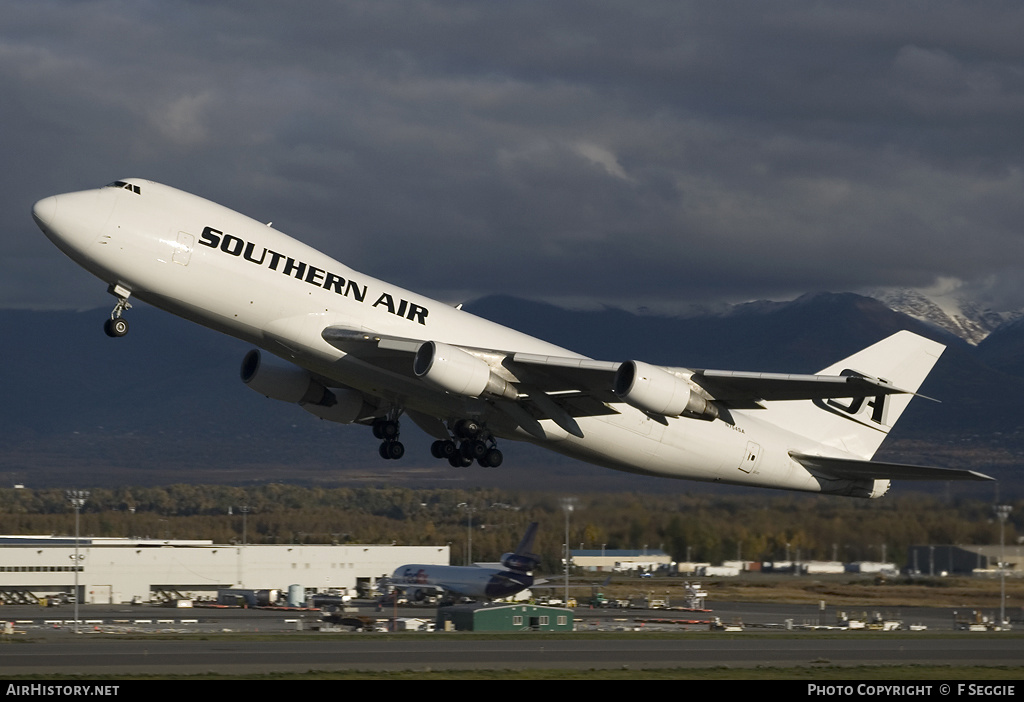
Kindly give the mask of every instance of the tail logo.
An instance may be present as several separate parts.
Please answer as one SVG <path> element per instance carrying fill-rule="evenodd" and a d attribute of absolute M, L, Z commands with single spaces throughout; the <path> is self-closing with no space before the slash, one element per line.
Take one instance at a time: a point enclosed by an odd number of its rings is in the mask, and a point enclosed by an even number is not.
<path fill-rule="evenodd" d="M 845 402 L 834 398 L 814 400 L 814 404 L 821 409 L 880 431 L 887 432 L 892 426 L 888 419 L 890 394 L 880 394 L 873 397 L 854 397 Z M 847 376 L 868 377 L 863 374 L 850 369 L 844 369 L 840 375 Z M 883 379 L 878 379 L 885 384 L 890 382 Z"/>

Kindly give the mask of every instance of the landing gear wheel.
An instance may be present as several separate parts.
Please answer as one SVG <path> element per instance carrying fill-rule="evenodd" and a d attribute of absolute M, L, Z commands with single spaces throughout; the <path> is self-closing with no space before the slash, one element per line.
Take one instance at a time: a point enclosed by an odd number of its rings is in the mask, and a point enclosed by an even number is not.
<path fill-rule="evenodd" d="M 471 460 L 480 460 L 486 455 L 488 448 L 485 442 L 478 440 L 463 441 L 460 447 L 460 452 L 464 458 Z"/>
<path fill-rule="evenodd" d="M 478 462 L 481 467 L 490 467 L 495 468 L 500 466 L 503 460 L 503 455 L 501 451 L 497 449 L 489 449 L 482 458 L 478 459 Z"/>
<path fill-rule="evenodd" d="M 393 440 L 397 438 L 399 434 L 399 427 L 398 422 L 390 420 L 379 419 L 373 422 L 372 428 L 375 438 L 381 439 L 387 441 Z"/>
<path fill-rule="evenodd" d="M 450 440 L 439 440 L 432 443 L 431 448 L 431 452 L 434 457 L 440 459 L 444 459 L 449 458 L 457 453 L 457 448 L 455 443 Z"/>
<path fill-rule="evenodd" d="M 398 441 L 386 441 L 381 444 L 379 451 L 381 457 L 388 460 L 397 460 L 403 457 L 405 452 L 404 445 Z"/>
<path fill-rule="evenodd" d="M 472 459 L 463 457 L 461 454 L 455 453 L 448 458 L 449 464 L 454 467 L 467 467 L 474 463 Z"/>
<path fill-rule="evenodd" d="M 497 467 L 502 464 L 503 454 L 498 448 L 494 437 L 485 424 L 475 419 L 465 418 L 449 422 L 448 426 L 453 438 L 448 440 L 439 440 L 432 443 L 431 452 L 435 458 L 447 459 L 453 467 L 466 467 L 476 462 L 482 467 Z"/>
<path fill-rule="evenodd" d="M 388 458 L 392 460 L 396 460 L 400 459 L 404 456 L 405 450 L 404 446 L 399 440 L 386 443 Z"/>
<path fill-rule="evenodd" d="M 127 334 L 129 327 L 128 322 L 122 318 L 112 318 L 104 321 L 104 331 L 107 336 L 114 338 L 122 337 Z"/>

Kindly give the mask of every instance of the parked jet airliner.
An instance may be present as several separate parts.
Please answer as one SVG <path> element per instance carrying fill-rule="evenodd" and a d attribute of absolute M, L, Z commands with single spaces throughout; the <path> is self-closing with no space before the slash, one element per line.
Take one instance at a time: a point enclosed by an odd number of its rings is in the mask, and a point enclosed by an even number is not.
<path fill-rule="evenodd" d="M 241 379 L 262 395 L 296 404 L 323 420 L 371 425 L 385 459 L 401 458 L 400 417 L 407 417 L 435 439 L 431 453 L 455 466 L 498 466 L 503 459 L 497 440 L 525 440 L 597 465 L 647 475 L 863 497 L 883 496 L 893 479 L 924 480 L 991 479 L 973 471 L 882 463 L 870 461 L 945 347 L 906 331 L 897 333 L 811 376 L 653 366 L 638 360 L 611 362 L 591 359 L 355 271 L 267 225 L 199 197 L 144 179 L 126 179 L 95 189 L 43 198 L 33 206 L 33 218 L 58 249 L 106 283 L 117 300 L 104 329 L 115 338 L 128 332 L 125 314 L 134 298 L 257 346 L 242 360 Z"/>
<path fill-rule="evenodd" d="M 538 523 L 532 522 L 515 551 L 503 554 L 500 561 L 502 568 L 475 566 L 449 566 L 410 564 L 398 567 L 386 584 L 391 588 L 404 591 L 409 599 L 417 602 L 422 601 L 429 596 L 449 594 L 476 599 L 484 598 L 493 599 L 512 596 L 532 586 L 535 582 L 532 573 L 539 563 L 539 557 L 532 552 Z"/>

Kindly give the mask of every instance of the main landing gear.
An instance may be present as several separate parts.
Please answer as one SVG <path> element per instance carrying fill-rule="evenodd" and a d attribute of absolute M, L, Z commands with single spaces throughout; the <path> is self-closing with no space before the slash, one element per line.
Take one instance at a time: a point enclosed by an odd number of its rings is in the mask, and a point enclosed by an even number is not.
<path fill-rule="evenodd" d="M 436 458 L 448 460 L 453 467 L 467 467 L 475 461 L 482 467 L 499 467 L 504 459 L 501 451 L 497 449 L 495 440 L 481 425 L 473 420 L 459 420 L 454 427 L 454 433 L 459 442 L 452 439 L 434 441 L 431 447 L 431 453 Z"/>
<path fill-rule="evenodd" d="M 122 317 L 122 313 L 126 310 L 131 308 L 131 304 L 128 301 L 131 292 L 122 286 L 114 284 L 108 288 L 108 292 L 117 297 L 118 301 L 111 313 L 110 318 L 104 322 L 104 330 L 107 335 L 115 338 L 122 337 L 128 333 L 129 327 L 128 322 Z"/>
<path fill-rule="evenodd" d="M 454 439 L 434 441 L 431 447 L 431 452 L 434 458 L 445 459 L 454 467 L 467 467 L 475 462 L 484 467 L 499 467 L 503 460 L 503 453 L 497 449 L 495 439 L 482 425 L 473 420 L 459 420 L 453 427 Z M 404 457 L 405 447 L 399 440 L 400 429 L 397 413 L 387 418 L 377 418 L 372 425 L 373 435 L 382 441 L 378 454 L 386 460 L 396 460 Z"/>
<path fill-rule="evenodd" d="M 405 452 L 405 446 L 398 440 L 400 431 L 399 427 L 399 423 L 397 419 L 378 419 L 373 422 L 372 428 L 374 436 L 382 441 L 379 451 L 379 455 L 383 458 L 389 460 L 396 460 L 402 458 Z"/>

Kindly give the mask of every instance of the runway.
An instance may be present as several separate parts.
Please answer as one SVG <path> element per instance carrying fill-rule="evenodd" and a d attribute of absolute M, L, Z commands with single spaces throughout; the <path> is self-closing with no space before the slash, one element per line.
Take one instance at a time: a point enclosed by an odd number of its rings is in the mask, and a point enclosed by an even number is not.
<path fill-rule="evenodd" d="M 493 639 L 470 633 L 325 633 L 299 632 L 294 615 L 277 612 L 228 610 L 211 613 L 187 612 L 189 624 L 151 617 L 150 630 L 212 632 L 230 630 L 232 634 L 162 639 L 139 633 L 124 635 L 92 633 L 110 626 L 85 625 L 77 636 L 65 625 L 22 626 L 23 633 L 7 638 L 0 655 L 0 675 L 42 674 L 60 677 L 83 675 L 113 676 L 143 673 L 178 675 L 212 672 L 237 676 L 273 672 L 414 670 L 666 668 L 834 666 L 916 664 L 921 665 L 1020 666 L 1024 658 L 1024 638 L 1009 632 L 978 633 L 947 630 L 917 633 L 847 631 L 826 634 L 775 629 L 750 629 L 738 634 L 715 632 L 703 627 L 680 638 L 663 637 L 644 624 L 616 634 L 580 634 L 567 637 L 525 632 L 512 639 Z M 752 615 L 766 606 L 734 604 Z M 107 616 L 124 616 L 122 609 L 108 608 Z M 83 616 L 93 621 L 100 611 L 87 611 Z M 133 614 L 152 615 L 153 611 L 135 610 Z M 181 616 L 181 612 L 163 610 L 164 614 Z M 259 631 L 259 641 L 246 635 Z M 5 608 L 7 619 L 15 608 Z M 580 614 L 606 614 L 589 610 Z"/>
<path fill-rule="evenodd" d="M 826 665 L 837 666 L 898 664 L 1020 666 L 1024 658 L 1024 638 L 991 635 L 927 636 L 896 636 L 854 634 L 841 638 L 780 634 L 752 637 L 708 633 L 689 639 L 656 639 L 633 633 L 612 639 L 554 639 L 544 635 L 527 634 L 516 640 L 484 640 L 470 634 L 401 634 L 323 635 L 315 640 L 283 636 L 261 641 L 203 640 L 118 640 L 107 636 L 69 635 L 4 648 L 1 674 L 108 675 L 139 673 L 176 674 L 215 673 L 241 675 L 260 673 L 353 670 L 444 670 L 562 668 L 580 669 L 681 667 L 685 668 Z"/>

